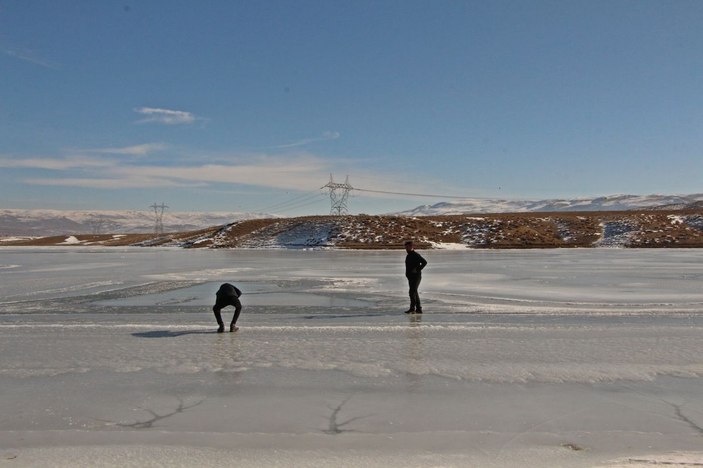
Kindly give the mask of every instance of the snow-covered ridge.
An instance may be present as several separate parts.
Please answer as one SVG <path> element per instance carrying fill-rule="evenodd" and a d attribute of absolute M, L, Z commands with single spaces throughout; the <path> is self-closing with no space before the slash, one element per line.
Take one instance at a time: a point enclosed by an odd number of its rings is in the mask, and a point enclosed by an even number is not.
<path fill-rule="evenodd" d="M 30 210 L 14 209 L 0 209 L 0 236 L 45 236 L 69 234 L 97 234 L 144 233 L 153 232 L 155 228 L 155 212 L 145 211 L 77 211 L 34 209 Z M 272 215 L 236 212 L 173 212 L 165 211 L 162 218 L 165 232 L 186 231 L 227 224 L 237 220 L 264 218 L 268 218 Z"/>
<path fill-rule="evenodd" d="M 487 199 L 478 198 L 447 202 L 442 202 L 432 205 L 423 205 L 410 210 L 400 212 L 395 214 L 413 216 L 431 216 L 482 213 L 556 212 L 577 211 L 622 211 L 638 209 L 663 207 L 680 208 L 703 201 L 703 194 L 677 195 L 614 195 L 591 198 L 528 200 Z"/>

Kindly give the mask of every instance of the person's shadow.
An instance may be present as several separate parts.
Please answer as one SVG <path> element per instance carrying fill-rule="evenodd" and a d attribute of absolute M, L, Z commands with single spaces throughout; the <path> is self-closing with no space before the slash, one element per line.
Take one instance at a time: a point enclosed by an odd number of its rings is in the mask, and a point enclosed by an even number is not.
<path fill-rule="evenodd" d="M 174 331 L 166 330 L 155 330 L 157 331 L 137 332 L 132 334 L 132 336 L 143 338 L 171 338 L 185 335 L 198 334 L 214 334 L 218 332 L 215 330 L 211 331 L 197 330 Z"/>

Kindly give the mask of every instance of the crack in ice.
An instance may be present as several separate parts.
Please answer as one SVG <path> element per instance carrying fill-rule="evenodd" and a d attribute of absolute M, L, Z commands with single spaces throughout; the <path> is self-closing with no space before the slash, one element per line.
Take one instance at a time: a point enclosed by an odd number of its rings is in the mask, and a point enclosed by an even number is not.
<path fill-rule="evenodd" d="M 138 407 L 140 409 L 147 412 L 152 415 L 152 418 L 145 421 L 139 421 L 131 424 L 123 423 L 116 423 L 117 426 L 135 429 L 148 429 L 153 427 L 156 422 L 166 419 L 175 415 L 180 414 L 201 404 L 205 400 L 201 400 L 195 403 L 189 405 L 185 405 L 182 399 L 178 398 L 179 404 L 177 408 L 171 412 L 161 415 L 150 409 Z"/>
<path fill-rule="evenodd" d="M 354 417 L 342 422 L 338 422 L 338 418 L 339 414 L 346 403 L 351 399 L 353 394 L 346 398 L 339 404 L 335 407 L 328 407 L 332 412 L 329 418 L 328 429 L 322 431 L 327 434 L 336 435 L 340 434 L 344 432 L 358 432 L 350 429 L 343 429 L 343 427 L 349 424 L 354 421 L 368 417 L 369 416 L 362 416 Z"/>

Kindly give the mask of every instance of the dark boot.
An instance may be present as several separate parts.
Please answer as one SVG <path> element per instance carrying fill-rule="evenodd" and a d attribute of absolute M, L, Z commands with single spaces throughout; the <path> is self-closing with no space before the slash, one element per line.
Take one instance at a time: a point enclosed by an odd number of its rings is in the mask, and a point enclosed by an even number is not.
<path fill-rule="evenodd" d="M 219 327 L 217 331 L 219 333 L 223 333 L 224 331 L 224 323 L 222 319 L 220 311 L 222 307 L 219 307 L 217 303 L 213 308 L 213 312 L 214 314 Z"/>

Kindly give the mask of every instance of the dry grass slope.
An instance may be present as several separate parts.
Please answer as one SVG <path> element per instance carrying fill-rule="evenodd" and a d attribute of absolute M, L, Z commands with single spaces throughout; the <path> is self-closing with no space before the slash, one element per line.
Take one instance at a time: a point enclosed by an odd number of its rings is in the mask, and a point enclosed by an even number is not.
<path fill-rule="evenodd" d="M 614 212 L 522 213 L 412 217 L 390 216 L 314 216 L 291 218 L 246 220 L 227 225 L 183 233 L 117 235 L 77 235 L 68 244 L 66 236 L 51 237 L 21 241 L 3 242 L 2 245 L 27 245 L 174 246 L 189 248 L 210 248 L 325 247 L 345 249 L 401 249 L 405 240 L 412 239 L 422 248 L 431 248 L 441 244 L 460 244 L 472 248 L 547 248 L 612 246 L 625 247 L 703 247 L 703 208 L 683 210 L 651 210 Z"/>

